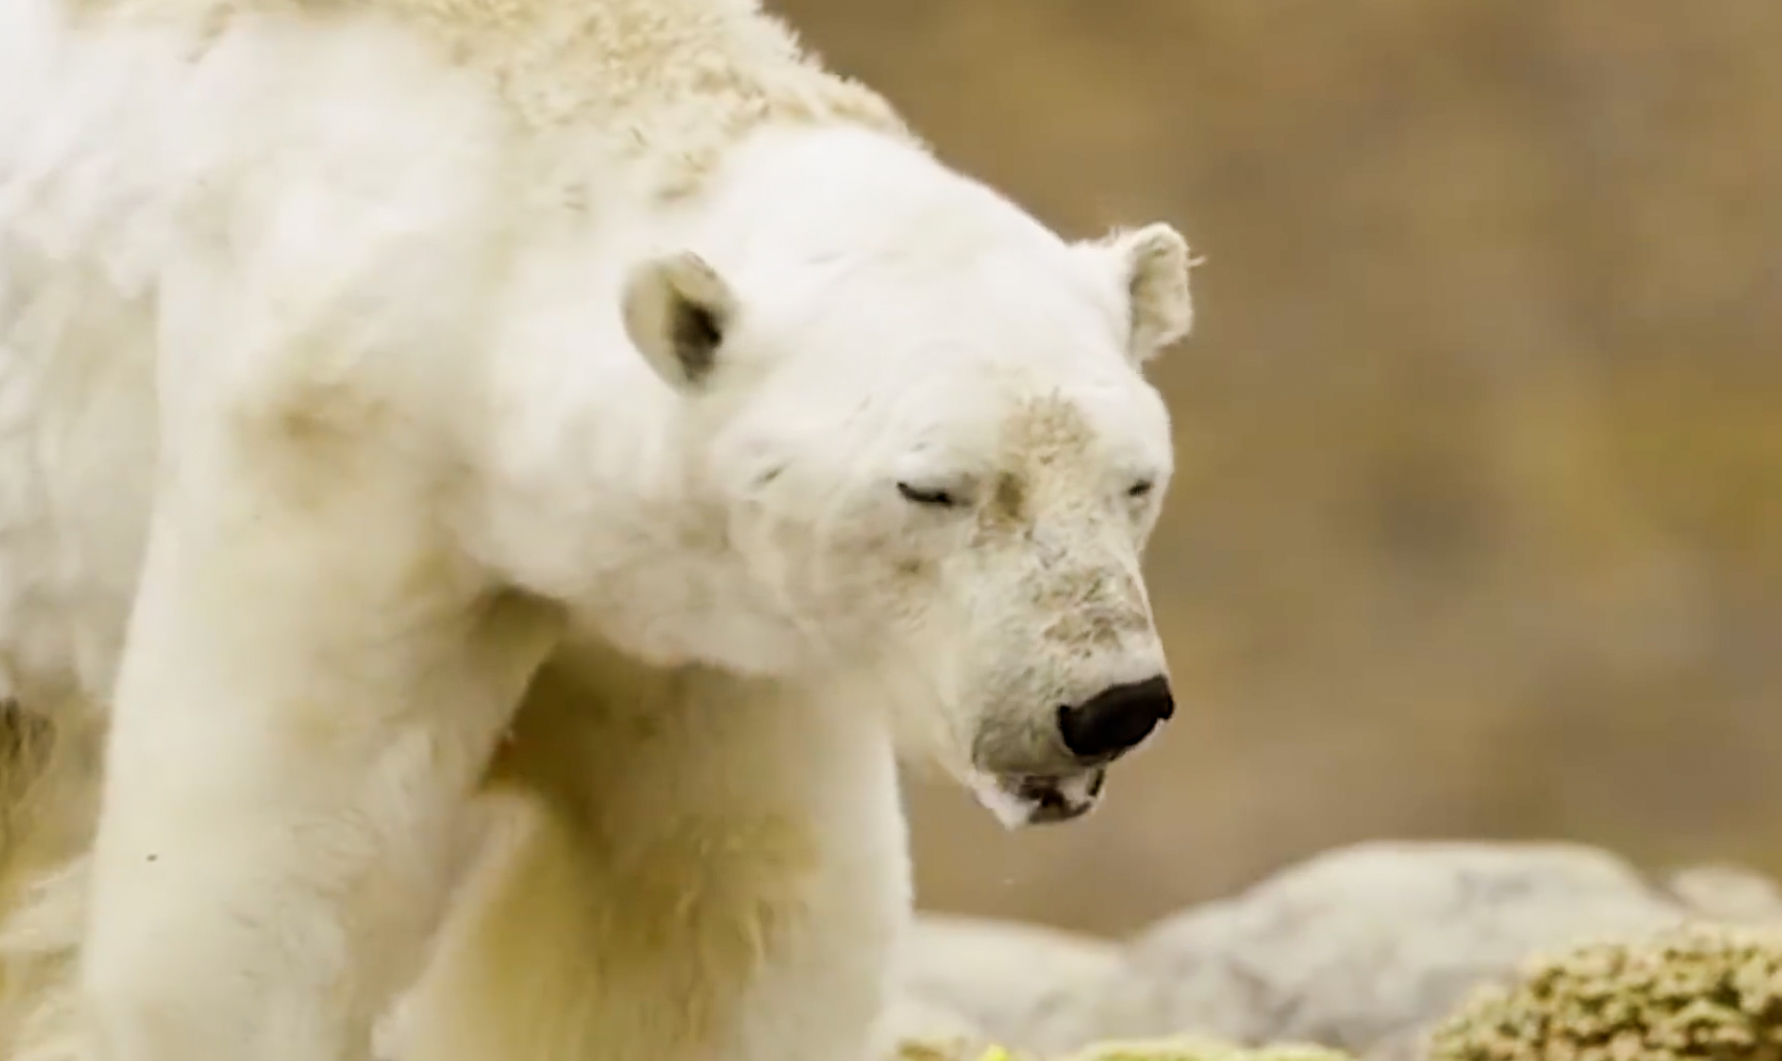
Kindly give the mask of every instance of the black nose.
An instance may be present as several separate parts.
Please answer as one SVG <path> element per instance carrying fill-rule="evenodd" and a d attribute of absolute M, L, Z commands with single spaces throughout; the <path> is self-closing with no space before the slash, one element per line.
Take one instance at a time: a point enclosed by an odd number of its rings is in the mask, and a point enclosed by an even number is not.
<path fill-rule="evenodd" d="M 1059 725 L 1064 743 L 1073 754 L 1083 759 L 1099 759 L 1119 754 L 1137 745 L 1160 723 L 1173 715 L 1173 698 L 1166 678 L 1159 676 L 1137 682 L 1118 685 L 1105 690 L 1080 705 L 1059 708 Z"/>

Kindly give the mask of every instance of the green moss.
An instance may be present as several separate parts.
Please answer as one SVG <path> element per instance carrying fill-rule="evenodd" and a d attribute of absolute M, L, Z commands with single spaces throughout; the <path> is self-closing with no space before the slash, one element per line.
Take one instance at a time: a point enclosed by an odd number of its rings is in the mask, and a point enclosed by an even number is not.
<path fill-rule="evenodd" d="M 1483 990 L 1437 1027 L 1430 1039 L 1428 1061 L 1695 1061 L 1782 1061 L 1782 931 L 1696 924 L 1639 940 L 1595 943 L 1531 962 L 1517 983 Z"/>

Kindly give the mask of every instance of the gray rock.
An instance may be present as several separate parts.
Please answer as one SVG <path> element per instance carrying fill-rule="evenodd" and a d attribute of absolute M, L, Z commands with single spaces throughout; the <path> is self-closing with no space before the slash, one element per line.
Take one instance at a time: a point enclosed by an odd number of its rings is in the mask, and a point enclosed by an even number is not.
<path fill-rule="evenodd" d="M 1782 886 L 1759 873 L 1744 867 L 1727 864 L 1702 864 L 1673 872 L 1664 879 L 1664 887 L 1696 917 L 1738 923 L 1782 922 Z"/>
<path fill-rule="evenodd" d="M 1099 1033 L 1093 1008 L 1099 986 L 1121 971 L 1121 948 L 1111 942 L 1047 928 L 1002 921 L 930 914 L 920 918 L 899 959 L 896 975 L 896 1003 L 885 1021 L 891 1035 L 904 1028 L 954 1028 L 971 1038 L 1048 1053 L 1093 1040 Z"/>
<path fill-rule="evenodd" d="M 900 1045 L 907 1042 L 920 1042 L 930 1044 L 955 1044 L 949 1054 L 972 1056 L 995 1041 L 967 1017 L 945 1004 L 905 995 L 892 997 L 879 1019 L 867 1057 L 888 1059 L 897 1057 Z"/>
<path fill-rule="evenodd" d="M 1311 1041 L 1348 1050 L 1372 1061 L 1417 1061 L 1428 1026 L 1452 1010 L 1476 987 L 1512 976 L 1531 957 L 1595 937 L 1645 934 L 1689 918 L 1782 922 L 1782 887 L 1751 870 L 1721 865 L 1694 866 L 1652 880 L 1610 853 L 1576 844 L 1368 843 L 1332 851 L 1280 872 L 1234 898 L 1187 909 L 1121 945 L 1020 924 L 928 915 L 920 919 L 899 973 L 900 999 L 887 1023 L 892 1034 L 1002 1044 L 1057 1056 L 1102 1040 L 1201 1034 L 1248 1044 L 1287 1040 Z"/>
<path fill-rule="evenodd" d="M 1513 973 L 1532 953 L 1598 935 L 1647 932 L 1680 920 L 1683 911 L 1622 860 L 1592 848 L 1559 844 L 1373 843 L 1337 850 L 1288 869 L 1233 899 L 1198 907 L 1163 922 L 1133 942 L 1119 971 L 1102 985 L 1094 1007 L 1098 1035 L 1147 1036 L 1192 1031 L 1253 1043 L 1284 1039 L 1315 1041 L 1359 1053 L 1379 1049 L 1382 1056 L 1404 1056 L 1421 1028 L 1456 1005 L 1478 984 Z"/>

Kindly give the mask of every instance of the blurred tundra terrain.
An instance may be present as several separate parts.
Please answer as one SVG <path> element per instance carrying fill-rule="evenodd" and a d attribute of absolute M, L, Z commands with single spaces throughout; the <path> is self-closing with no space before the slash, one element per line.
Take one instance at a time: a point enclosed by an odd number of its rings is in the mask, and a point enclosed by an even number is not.
<path fill-rule="evenodd" d="M 1768 0 L 867 0 L 770 0 L 834 66 L 884 90 L 949 160 L 997 184 L 1073 236 L 1162 217 L 1179 225 L 1208 262 L 1195 272 L 1198 330 L 1155 369 L 1177 419 L 1179 474 L 1149 568 L 1183 710 L 1162 738 L 1114 774 L 1104 807 L 1073 825 L 1007 835 L 949 784 L 923 781 L 911 793 L 922 905 L 1121 932 L 1334 845 L 1375 837 L 1565 838 L 1609 845 L 1645 862 L 1735 859 L 1782 871 L 1782 2 Z"/>

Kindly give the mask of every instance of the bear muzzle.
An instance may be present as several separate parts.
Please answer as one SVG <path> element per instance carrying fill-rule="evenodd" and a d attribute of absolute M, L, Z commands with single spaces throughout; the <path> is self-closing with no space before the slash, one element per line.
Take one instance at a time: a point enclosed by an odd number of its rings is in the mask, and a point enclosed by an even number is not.
<path fill-rule="evenodd" d="M 1062 776 L 978 774 L 968 784 L 977 800 L 1006 828 L 1015 829 L 1026 826 L 1064 822 L 1083 816 L 1097 805 L 1105 786 L 1106 767 L 1100 766 Z"/>
<path fill-rule="evenodd" d="M 1007 829 L 1069 821 L 1084 815 L 1095 807 L 1102 796 L 1109 764 L 1140 746 L 1175 714 L 1173 697 L 1167 677 L 1160 676 L 1112 685 L 1076 704 L 1056 708 L 1051 735 L 1042 741 L 1047 748 L 997 760 L 980 754 L 968 785 L 976 797 Z"/>

